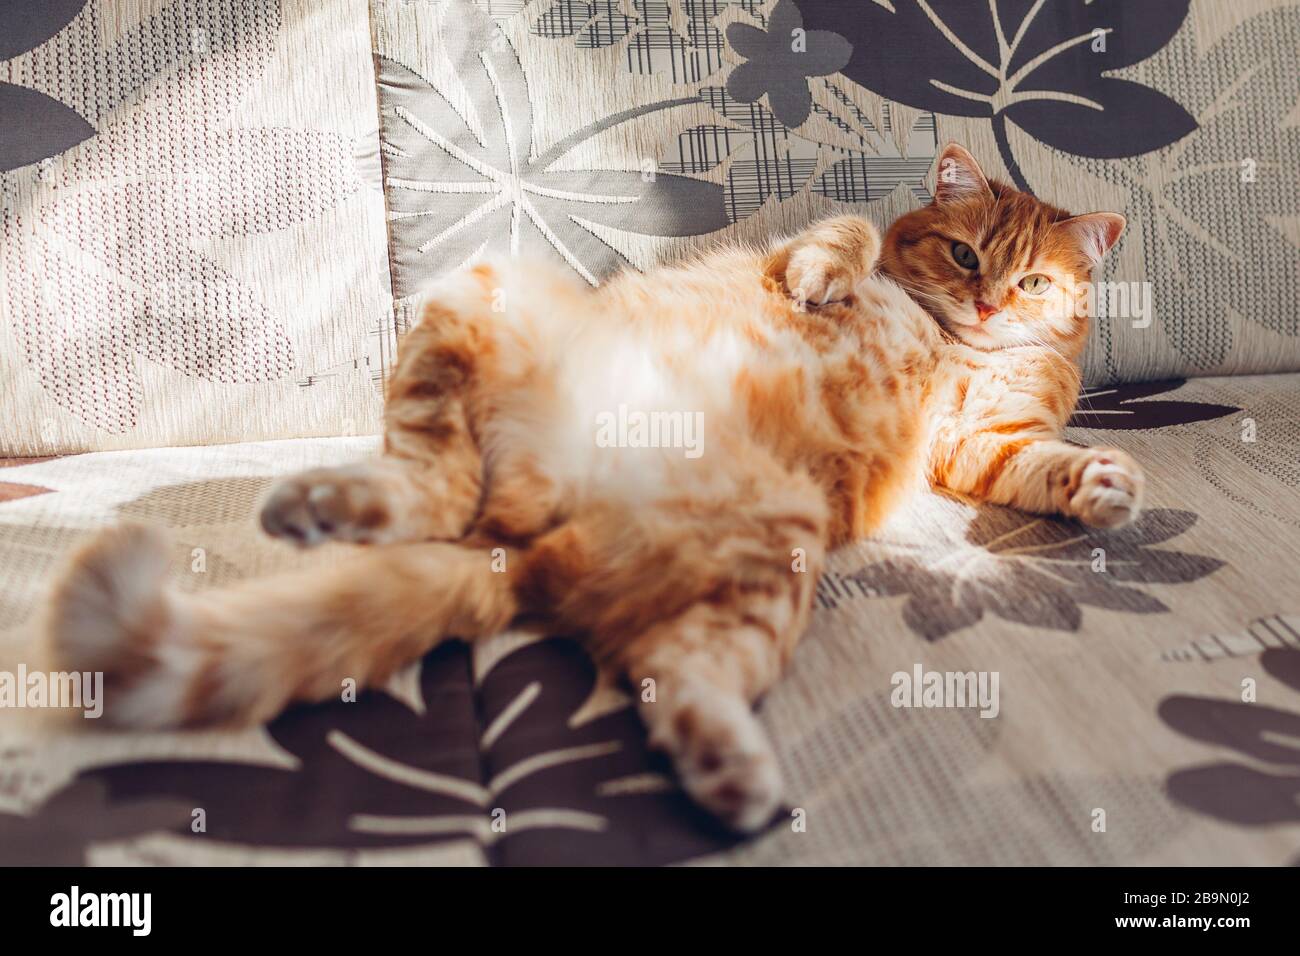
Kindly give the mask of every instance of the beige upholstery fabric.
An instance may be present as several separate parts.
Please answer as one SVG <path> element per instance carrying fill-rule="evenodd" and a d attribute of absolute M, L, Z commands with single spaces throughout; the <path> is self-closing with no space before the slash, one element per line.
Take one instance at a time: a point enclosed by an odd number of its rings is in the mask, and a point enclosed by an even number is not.
<path fill-rule="evenodd" d="M 1295 301 L 1300 289 L 1300 144 L 1296 132 L 1300 9 L 1281 0 L 1154 0 L 1150 3 L 946 4 L 935 22 L 914 0 L 617 0 L 255 0 L 58 0 L 42 7 L 43 31 L 5 25 L 0 62 L 0 121 L 16 131 L 0 145 L 0 399 L 7 414 L 0 455 L 374 432 L 397 329 L 407 326 L 430 279 L 494 248 L 544 253 L 591 281 L 730 239 L 762 239 L 837 211 L 858 211 L 883 225 L 929 196 L 933 158 L 946 139 L 965 142 L 988 169 L 1069 208 L 1122 210 L 1131 226 L 1100 277 L 1099 319 L 1084 362 L 1090 383 L 1300 368 Z M 1022 86 L 986 103 L 996 9 L 1004 33 L 1023 36 L 1005 56 Z"/>
<path fill-rule="evenodd" d="M 37 663 L 41 602 L 64 555 L 94 530 L 123 519 L 155 522 L 170 531 L 178 586 L 204 589 L 344 555 L 339 545 L 302 555 L 260 536 L 255 502 L 276 476 L 374 453 L 383 376 L 430 279 L 493 249 L 539 252 L 591 282 L 729 239 L 760 239 L 845 209 L 887 222 L 927 198 L 934 155 L 946 139 L 964 141 L 988 169 L 1069 208 L 1122 210 L 1131 226 L 1100 277 L 1110 283 L 1087 355 L 1088 390 L 1069 437 L 1126 448 L 1147 467 L 1148 509 L 1134 526 L 1111 534 L 919 491 L 887 529 L 834 555 L 792 670 L 761 704 L 786 772 L 788 805 L 763 835 L 739 842 L 695 810 L 646 741 L 626 692 L 569 638 L 515 631 L 473 647 L 447 643 L 378 691 L 285 714 L 265 728 L 241 733 L 95 734 L 41 712 L 0 707 L 0 863 L 832 863 L 1273 864 L 1300 862 L 1300 577 L 1300 375 L 1259 375 L 1148 382 L 1160 376 L 1298 370 L 1300 8 L 1280 0 L 917 4 L 911 0 L 54 0 L 0 29 L 0 455 L 50 456 L 0 463 L 0 679 Z M 989 706 L 900 706 L 897 675 L 969 675 Z"/>
<path fill-rule="evenodd" d="M 726 239 L 760 240 L 832 213 L 853 211 L 886 226 L 902 211 L 928 200 L 935 152 L 949 139 L 969 146 L 987 172 L 1076 212 L 1111 210 L 1128 216 L 1129 229 L 1098 275 L 1098 320 L 1085 360 L 1091 383 L 1300 369 L 1300 334 L 1295 303 L 1300 293 L 1300 70 L 1300 8 L 1281 0 L 1153 0 L 1144 3 L 1020 2 L 919 4 L 914 0 L 556 0 L 422 3 L 373 0 L 394 285 L 401 322 L 407 321 L 428 279 L 490 249 L 515 247 L 542 254 L 595 282 L 626 263 L 641 267 Z M 996 65 L 1004 60 L 1015 89 L 998 90 Z M 1017 42 L 999 50 L 995 26 Z"/>
<path fill-rule="evenodd" d="M 381 402 L 378 379 L 391 350 L 391 324 L 367 5 L 349 0 L 150 0 L 60 0 L 24 17 L 50 19 L 32 47 L 0 64 L 0 119 L 5 139 L 0 174 L 0 454 L 13 455 L 375 431 Z M 0 32 L 7 48 L 17 23 L 4 22 Z"/>
<path fill-rule="evenodd" d="M 263 732 L 125 735 L 42 728 L 28 712 L 0 711 L 0 862 L 22 852 L 74 862 L 552 862 L 1281 864 L 1300 856 L 1296 732 L 1300 716 L 1300 607 L 1294 558 L 1300 511 L 1300 375 L 1207 379 L 1092 392 L 1070 437 L 1125 448 L 1143 462 L 1149 475 L 1148 511 L 1133 529 L 1109 534 L 921 492 L 876 539 L 838 552 L 821 586 L 813 623 L 786 678 L 765 698 L 760 711 L 781 752 L 793 815 L 742 846 L 711 830 L 680 801 L 666 767 L 649 755 L 625 694 L 592 679 L 573 645 L 514 633 L 468 653 L 450 644 L 377 695 L 289 716 Z M 128 517 L 160 523 L 175 539 L 175 576 L 184 587 L 209 587 L 341 554 L 336 547 L 304 556 L 261 538 L 253 519 L 255 499 L 275 475 L 370 454 L 373 440 L 343 438 L 82 455 L 0 470 L 1 487 L 27 488 L 0 506 L 0 671 L 30 658 L 41 596 L 64 553 L 93 528 Z M 892 674 L 922 670 L 999 673 L 999 713 L 985 719 L 973 708 L 901 708 L 891 705 Z M 393 765 L 344 759 L 340 732 L 396 762 L 440 770 L 469 784 L 534 767 L 484 805 L 395 782 Z M 490 717 L 524 698 L 523 717 L 500 740 L 484 741 L 466 699 Z M 498 805 L 521 826 L 501 837 L 487 823 Z M 194 807 L 208 809 L 208 833 L 190 831 Z M 538 773 L 538 753 L 569 755 Z M 311 789 L 313 814 L 301 814 L 302 787 Z M 1254 682 L 1255 702 L 1242 702 L 1246 680 Z"/>

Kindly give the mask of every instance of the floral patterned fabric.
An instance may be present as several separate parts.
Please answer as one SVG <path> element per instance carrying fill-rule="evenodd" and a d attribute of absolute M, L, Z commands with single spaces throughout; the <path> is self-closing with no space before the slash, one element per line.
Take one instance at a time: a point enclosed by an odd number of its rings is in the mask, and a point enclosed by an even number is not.
<path fill-rule="evenodd" d="M 1293 558 L 1300 519 L 1300 376 L 1174 377 L 1300 368 L 1296 111 L 1300 7 L 1283 0 L 993 0 L 56 0 L 0 3 L 0 455 L 0 516 L 0 672 L 36 665 L 40 604 L 57 563 L 95 528 L 130 517 L 170 529 L 177 584 L 197 590 L 338 557 L 340 545 L 301 556 L 256 532 L 253 504 L 276 476 L 373 454 L 379 415 L 384 373 L 430 279 L 492 250 L 539 253 L 591 283 L 723 241 L 762 238 L 847 209 L 886 223 L 928 198 L 935 152 L 949 138 L 966 143 L 989 170 L 1068 208 L 1123 210 L 1131 225 L 1101 276 L 1124 296 L 1104 295 L 1086 359 L 1087 388 L 1068 438 L 1127 449 L 1148 469 L 1148 509 L 1131 527 L 1108 533 L 920 490 L 879 535 L 835 553 L 818 586 L 812 625 L 786 677 L 761 704 L 787 778 L 787 805 L 764 834 L 738 842 L 687 802 L 663 758 L 649 751 L 627 687 L 595 668 L 572 636 L 511 632 L 473 647 L 451 642 L 357 700 L 294 710 L 249 733 L 89 734 L 0 708 L 0 863 L 606 863 L 1243 864 L 1299 862 L 1300 585 Z M 999 675 L 1000 710 L 895 707 L 891 676 L 916 670 Z"/>
<path fill-rule="evenodd" d="M 785 32 L 802 28 L 798 7 L 786 2 L 772 27 L 764 0 L 635 0 L 629 3 L 417 4 L 380 0 L 371 5 L 375 20 L 382 141 L 398 327 L 408 325 L 430 279 L 491 250 L 512 249 L 548 256 L 593 284 L 624 267 L 645 267 L 722 239 L 744 239 L 798 226 L 844 202 L 885 217 L 929 198 L 926 180 L 938 146 L 933 114 L 871 96 L 836 72 L 847 61 L 849 43 L 825 32 L 807 31 L 807 52 L 791 52 Z"/>
<path fill-rule="evenodd" d="M 488 249 L 517 248 L 552 256 L 592 283 L 625 265 L 644 267 L 725 238 L 760 240 L 834 212 L 858 212 L 885 226 L 900 213 L 928 200 L 934 156 L 944 141 L 957 140 L 971 149 L 989 173 L 1075 211 L 1112 210 L 1126 214 L 1130 226 L 1098 277 L 1097 320 L 1085 359 L 1086 379 L 1096 385 L 1185 375 L 1300 370 L 1300 202 L 1295 110 L 1300 107 L 1300 7 L 1286 0 L 1246 0 L 1231 4 L 1185 0 L 663 0 L 445 0 L 435 3 L 372 2 L 380 64 L 378 77 L 399 328 L 409 322 L 424 282 Z M 514 158 L 476 153 L 513 130 Z"/>
<path fill-rule="evenodd" d="M 11 413 L 0 447 L 8 455 L 375 431 L 396 343 L 435 276 L 495 250 L 532 251 L 595 284 L 622 267 L 644 268 L 726 240 L 760 240 L 836 212 L 857 211 L 882 225 L 930 198 L 934 156 L 947 139 L 966 143 L 990 172 L 1072 210 L 1121 210 L 1130 226 L 1104 266 L 1084 372 L 1093 385 L 1195 375 L 1300 369 L 1300 217 L 1295 110 L 1300 107 L 1300 6 L 1290 1 L 1112 0 L 477 0 L 255 0 L 60 0 L 0 3 L 0 157 L 0 394 Z"/>
<path fill-rule="evenodd" d="M 292 710 L 258 731 L 161 734 L 90 733 L 0 708 L 0 863 L 286 864 L 444 863 L 469 865 L 734 863 L 1277 864 L 1300 860 L 1295 741 L 1300 704 L 1300 582 L 1292 558 L 1300 509 L 1300 375 L 1171 381 L 1090 391 L 1068 437 L 1123 447 L 1147 466 L 1149 508 L 1132 527 L 1108 533 L 919 491 L 877 536 L 834 553 L 818 588 L 812 623 L 787 672 L 758 710 L 777 747 L 787 781 L 786 806 L 763 834 L 738 842 L 688 803 L 663 757 L 648 750 L 629 687 L 598 671 L 571 637 L 515 631 L 472 647 L 448 642 L 387 684 L 349 700 Z M 33 663 L 40 604 L 52 570 L 92 529 L 125 518 L 163 525 L 174 540 L 174 575 L 181 588 L 206 588 L 340 557 L 340 544 L 302 555 L 258 533 L 254 502 L 277 475 L 372 454 L 373 438 L 340 438 L 94 454 L 20 462 L 2 470 L 4 487 L 30 489 L 0 501 L 0 672 Z M 897 708 L 892 674 L 925 671 L 998 673 L 1001 705 L 992 719 L 971 708 Z"/>
<path fill-rule="evenodd" d="M 372 431 L 382 403 L 377 385 L 391 328 L 378 162 L 365 161 L 376 117 L 367 10 L 350 0 L 60 0 L 48 3 L 0 2 L 0 297 L 0 398 L 6 413 L 0 455 Z"/>

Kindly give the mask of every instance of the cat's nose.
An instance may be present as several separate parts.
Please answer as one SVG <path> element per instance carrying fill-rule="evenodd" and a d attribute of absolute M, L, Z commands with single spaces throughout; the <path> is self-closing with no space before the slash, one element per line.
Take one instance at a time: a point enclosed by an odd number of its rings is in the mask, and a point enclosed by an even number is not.
<path fill-rule="evenodd" d="M 977 300 L 974 304 L 978 315 L 979 321 L 984 322 L 991 316 L 1000 311 L 997 307 L 990 305 L 982 301 Z"/>

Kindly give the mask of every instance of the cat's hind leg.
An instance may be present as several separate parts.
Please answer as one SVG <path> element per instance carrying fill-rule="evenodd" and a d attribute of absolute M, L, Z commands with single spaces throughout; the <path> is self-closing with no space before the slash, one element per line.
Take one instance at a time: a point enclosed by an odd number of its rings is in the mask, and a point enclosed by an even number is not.
<path fill-rule="evenodd" d="M 699 602 L 676 617 L 657 624 L 638 637 L 620 657 L 624 671 L 638 697 L 640 713 L 648 729 L 651 746 L 669 754 L 686 793 L 735 831 L 752 832 L 768 824 L 784 793 L 775 750 L 752 708 L 756 698 L 775 682 L 784 666 L 787 647 L 803 628 L 806 597 L 794 588 L 767 595 L 738 595 L 732 600 Z"/>
<path fill-rule="evenodd" d="M 828 519 L 823 498 L 808 477 L 774 466 L 742 473 L 729 495 L 718 499 L 683 498 L 674 502 L 589 513 L 539 539 L 524 556 L 521 595 L 543 593 L 562 625 L 584 629 L 595 656 L 626 676 L 634 690 L 652 745 L 670 755 L 687 794 L 729 826 L 746 833 L 768 823 L 782 796 L 780 773 L 774 749 L 751 707 L 778 679 L 806 625 L 821 564 Z"/>
<path fill-rule="evenodd" d="M 313 469 L 278 481 L 260 507 L 259 521 L 266 534 L 306 548 L 330 541 L 375 544 L 458 539 L 465 533 L 479 506 L 482 484 L 482 464 L 459 402 L 453 401 L 434 411 L 442 428 L 438 439 L 412 446 L 405 455 L 389 452 L 373 459 L 342 466 Z M 388 425 L 388 436 L 404 426 Z"/>
<path fill-rule="evenodd" d="M 490 551 L 441 542 L 397 545 L 355 552 L 333 565 L 241 582 L 227 589 L 183 594 L 167 582 L 168 549 L 165 539 L 151 528 L 127 525 L 103 531 L 77 553 L 54 588 L 46 619 L 46 648 L 52 670 L 104 673 L 104 719 L 107 724 L 145 728 L 216 724 L 247 725 L 271 719 L 292 702 L 338 699 L 346 689 L 374 686 L 448 637 L 477 638 L 503 631 L 517 609 L 511 585 Z"/>
<path fill-rule="evenodd" d="M 264 502 L 259 516 L 267 534 L 307 548 L 331 540 L 365 544 L 457 539 L 465 533 L 480 505 L 483 465 L 467 410 L 482 382 L 476 367 L 489 347 L 493 277 L 481 267 L 446 279 L 418 322 L 402 339 L 397 362 L 386 391 L 384 453 L 376 459 L 340 467 L 314 469 L 278 482 Z"/>

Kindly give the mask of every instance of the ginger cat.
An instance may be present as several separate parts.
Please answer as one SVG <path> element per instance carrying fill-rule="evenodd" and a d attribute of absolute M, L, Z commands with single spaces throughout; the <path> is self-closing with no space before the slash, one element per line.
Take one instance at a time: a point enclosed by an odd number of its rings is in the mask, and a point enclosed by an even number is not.
<path fill-rule="evenodd" d="M 1083 283 L 1125 225 L 1118 214 L 1073 216 L 984 177 L 970 154 L 953 144 L 943 152 L 933 204 L 900 218 L 882 242 L 867 220 L 832 218 L 768 249 L 733 247 L 645 274 L 629 271 L 593 291 L 552 267 L 511 260 L 478 265 L 447 278 L 403 343 L 388 397 L 384 451 L 377 460 L 301 474 L 275 487 L 261 514 L 267 533 L 305 547 L 336 540 L 361 546 L 337 565 L 185 596 L 167 587 L 164 545 L 146 528 L 105 531 L 78 554 L 53 594 L 48 634 L 56 668 L 105 671 L 108 719 L 135 728 L 266 721 L 293 702 L 335 699 L 345 678 L 373 686 L 450 636 L 473 640 L 500 632 L 520 613 L 542 615 L 558 628 L 586 633 L 593 656 L 618 668 L 637 689 L 653 677 L 657 700 L 638 704 L 654 745 L 669 752 L 688 794 L 736 830 L 755 831 L 770 819 L 782 794 L 777 759 L 750 705 L 778 679 L 804 629 L 824 552 L 874 530 L 919 478 L 974 498 L 1107 527 L 1127 523 L 1139 509 L 1143 480 L 1137 465 L 1121 451 L 1078 447 L 1057 437 L 1077 401 L 1077 360 L 1087 332 Z M 596 422 L 620 408 L 703 415 L 703 442 L 692 456 L 679 447 L 601 447 Z"/>

